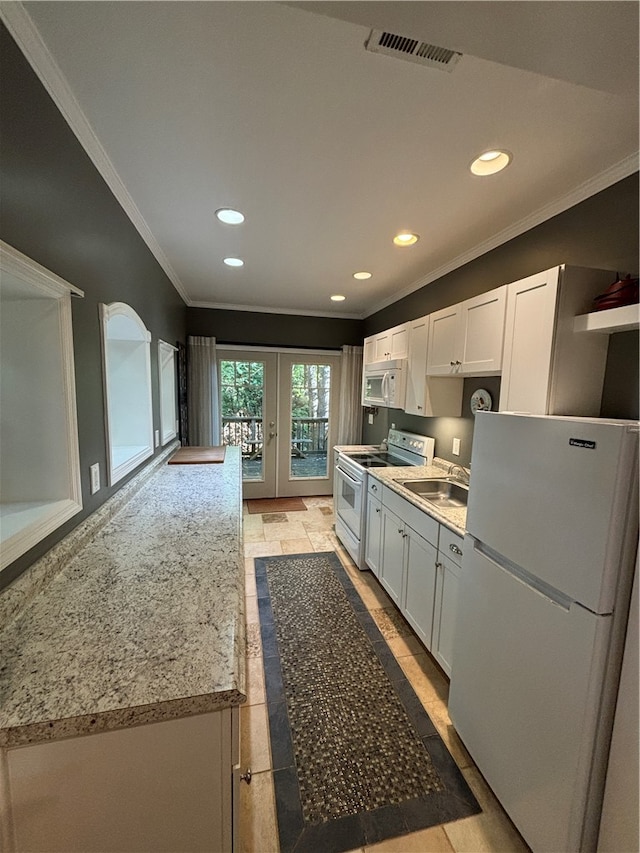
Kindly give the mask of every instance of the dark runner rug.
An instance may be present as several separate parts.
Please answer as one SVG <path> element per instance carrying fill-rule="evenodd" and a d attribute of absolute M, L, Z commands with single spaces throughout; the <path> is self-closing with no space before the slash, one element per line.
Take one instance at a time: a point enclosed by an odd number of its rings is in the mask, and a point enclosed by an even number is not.
<path fill-rule="evenodd" d="M 462 775 L 334 552 L 255 558 L 256 581 L 261 630 L 279 838 L 281 852 L 339 853 L 478 813 L 479 806 Z"/>

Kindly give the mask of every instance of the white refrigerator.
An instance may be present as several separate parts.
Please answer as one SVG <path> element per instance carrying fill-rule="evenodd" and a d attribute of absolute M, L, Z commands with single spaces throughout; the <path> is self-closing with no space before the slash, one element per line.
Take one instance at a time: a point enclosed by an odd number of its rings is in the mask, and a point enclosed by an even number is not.
<path fill-rule="evenodd" d="M 474 432 L 470 488 L 449 700 L 451 720 L 479 769 L 533 851 L 595 851 L 614 707 L 638 541 L 638 422 L 483 412 L 478 413 Z"/>

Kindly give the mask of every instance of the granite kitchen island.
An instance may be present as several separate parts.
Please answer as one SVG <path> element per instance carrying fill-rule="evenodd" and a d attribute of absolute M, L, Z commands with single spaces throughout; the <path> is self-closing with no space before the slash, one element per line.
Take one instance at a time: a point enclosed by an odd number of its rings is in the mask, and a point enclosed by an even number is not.
<path fill-rule="evenodd" d="M 6 625 L 0 637 L 2 660 L 0 667 L 0 746 L 3 751 L 1 800 L 4 850 L 230 850 L 233 842 L 233 788 L 239 776 L 238 706 L 245 700 L 244 562 L 242 555 L 242 503 L 239 449 L 227 448 L 224 464 L 168 465 L 163 460 L 131 496 L 115 511 L 105 503 L 103 524 Z"/>

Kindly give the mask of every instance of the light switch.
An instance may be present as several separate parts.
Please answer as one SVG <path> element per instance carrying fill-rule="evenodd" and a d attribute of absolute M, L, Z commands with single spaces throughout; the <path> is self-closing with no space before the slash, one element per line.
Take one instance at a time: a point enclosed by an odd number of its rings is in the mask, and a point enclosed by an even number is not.
<path fill-rule="evenodd" d="M 374 415 L 371 413 L 369 413 L 368 417 L 368 421 L 369 425 L 373 425 L 374 421 Z"/>
<path fill-rule="evenodd" d="M 458 438 L 453 438 L 452 449 L 452 454 L 455 455 L 459 456 L 460 454 L 460 439 Z"/>
<path fill-rule="evenodd" d="M 160 441 L 159 430 L 155 430 L 155 447 L 157 448 L 159 445 Z"/>

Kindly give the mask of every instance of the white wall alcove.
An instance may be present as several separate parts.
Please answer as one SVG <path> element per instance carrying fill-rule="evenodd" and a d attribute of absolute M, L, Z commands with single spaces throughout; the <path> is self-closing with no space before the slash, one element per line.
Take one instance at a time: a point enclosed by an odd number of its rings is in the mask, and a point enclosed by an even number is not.
<path fill-rule="evenodd" d="M 153 426 L 150 357 L 151 336 L 138 314 L 126 303 L 116 302 L 108 305 L 100 304 L 103 352 L 103 372 L 105 396 L 107 451 L 109 484 L 113 485 L 153 454 Z"/>
<path fill-rule="evenodd" d="M 177 436 L 177 398 L 176 347 L 160 339 L 158 345 L 158 362 L 160 397 L 160 430 L 161 442 L 163 446 Z"/>
<path fill-rule="evenodd" d="M 0 360 L 2 367 L 0 394 L 0 568 L 4 568 L 82 509 L 70 295 L 84 296 L 81 291 L 0 240 Z"/>

